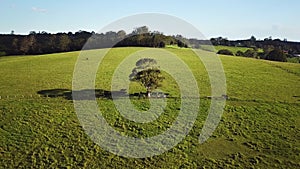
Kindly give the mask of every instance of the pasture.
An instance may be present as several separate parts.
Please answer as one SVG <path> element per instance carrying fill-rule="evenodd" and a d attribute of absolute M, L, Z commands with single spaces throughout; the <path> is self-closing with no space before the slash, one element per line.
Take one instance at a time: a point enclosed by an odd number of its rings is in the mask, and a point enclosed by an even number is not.
<path fill-rule="evenodd" d="M 174 53 L 187 64 L 193 73 L 198 84 L 201 100 L 197 119 L 191 131 L 180 143 L 170 150 L 160 155 L 141 159 L 120 157 L 103 149 L 92 141 L 83 130 L 77 118 L 70 95 L 74 68 L 79 52 L 62 53 L 32 56 L 20 56 L 0 57 L 0 135 L 0 168 L 142 168 L 249 168 L 300 168 L 300 64 L 283 63 L 239 57 L 227 56 L 220 56 L 226 76 L 228 98 L 221 121 L 211 137 L 201 145 L 198 138 L 206 118 L 210 103 L 210 99 L 206 98 L 210 93 L 209 79 L 204 66 L 192 50 L 167 48 L 168 51 Z M 112 100 L 101 96 L 96 99 L 103 116 L 112 127 L 123 134 L 139 137 L 149 137 L 159 134 L 171 126 L 178 113 L 181 99 L 176 99 L 179 91 L 178 87 L 171 77 L 166 74 L 166 79 L 161 89 L 174 97 L 167 98 L 167 105 L 162 116 L 152 123 L 135 123 L 124 118 L 117 111 Z M 129 55 L 145 48 L 129 47 L 131 48 L 113 48 L 103 60 L 97 73 L 95 88 L 99 90 L 111 91 L 111 78 L 117 66 Z M 148 99 L 132 98 L 132 102 L 138 110 L 148 110 L 150 106 Z M 129 93 L 133 94 L 145 90 L 139 84 L 131 83 Z M 91 50 L 91 55 L 99 50 Z M 205 50 L 199 52 L 205 55 Z"/>

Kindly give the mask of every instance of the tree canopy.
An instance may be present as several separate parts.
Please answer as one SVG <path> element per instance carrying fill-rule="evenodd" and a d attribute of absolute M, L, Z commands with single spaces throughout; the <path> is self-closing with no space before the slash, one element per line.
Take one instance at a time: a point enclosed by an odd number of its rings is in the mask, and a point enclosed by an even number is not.
<path fill-rule="evenodd" d="M 9 34 L 4 34 L 0 35 L 0 56 L 19 55 L 27 55 L 44 54 L 62 52 L 77 51 L 85 49 L 95 49 L 117 47 L 127 47 L 131 46 L 144 47 L 149 47 L 162 48 L 169 45 L 176 45 L 179 47 L 191 47 L 206 50 L 205 47 L 201 48 L 202 45 L 215 45 L 244 47 L 253 48 L 253 50 L 249 50 L 245 52 L 236 52 L 237 56 L 251 57 L 265 59 L 280 61 L 285 61 L 284 57 L 292 58 L 293 57 L 298 57 L 300 53 L 300 42 L 291 42 L 286 39 L 282 40 L 278 39 L 272 39 L 271 36 L 262 40 L 258 40 L 253 36 L 245 40 L 228 40 L 227 38 L 219 37 L 208 40 L 203 39 L 201 40 L 193 38 L 191 39 L 186 38 L 181 35 L 165 35 L 161 32 L 157 31 L 150 31 L 147 26 L 142 26 L 134 29 L 131 33 L 127 34 L 123 29 L 116 32 L 112 31 L 109 31 L 105 33 L 101 33 L 89 32 L 80 30 L 74 33 L 70 32 L 66 33 L 59 33 L 53 34 L 42 31 L 40 32 L 32 31 L 27 35 L 18 35 L 13 31 Z M 220 54 L 235 55 L 228 51 L 219 51 Z M 284 56 L 279 52 L 274 51 L 275 49 L 283 52 Z M 262 53 L 257 49 L 263 49 Z M 278 56 L 273 56 L 278 53 Z"/>
<path fill-rule="evenodd" d="M 128 34 L 123 30 L 117 32 L 111 31 L 104 33 L 99 33 L 83 31 L 79 31 L 74 33 L 70 32 L 66 33 L 61 33 L 51 34 L 44 31 L 40 32 L 31 31 L 28 35 L 18 35 L 12 34 L 4 35 L 0 35 L 0 55 L 21 55 L 44 54 L 62 52 L 75 51 L 82 50 L 82 49 L 86 43 L 85 49 L 95 49 L 115 47 L 139 46 L 142 47 L 156 47 L 161 48 L 166 46 L 164 45 L 177 45 L 181 47 L 187 47 L 187 44 L 177 39 L 173 36 L 168 36 L 164 35 L 160 32 L 156 31 L 151 32 L 145 25 L 141 27 L 135 28 L 135 30 Z"/>
<path fill-rule="evenodd" d="M 138 82 L 146 88 L 148 97 L 151 97 L 151 92 L 161 86 L 161 84 L 164 79 L 164 78 L 162 75 L 162 73 L 157 65 L 157 63 L 155 59 L 147 58 L 142 58 L 136 62 L 136 66 L 132 71 L 132 72 L 129 77 L 130 80 L 133 81 Z"/>
<path fill-rule="evenodd" d="M 283 51 L 278 49 L 276 49 L 272 50 L 269 54 L 268 53 L 266 59 L 268 60 L 277 61 L 286 62 L 287 60 L 287 58 Z"/>

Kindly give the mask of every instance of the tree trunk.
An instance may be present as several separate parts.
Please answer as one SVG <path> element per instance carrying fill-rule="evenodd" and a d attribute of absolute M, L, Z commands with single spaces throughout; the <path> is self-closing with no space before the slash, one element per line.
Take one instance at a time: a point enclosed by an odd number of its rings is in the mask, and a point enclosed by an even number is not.
<path fill-rule="evenodd" d="M 150 87 L 146 87 L 147 91 L 147 97 L 150 98 L 151 96 L 151 88 Z"/>

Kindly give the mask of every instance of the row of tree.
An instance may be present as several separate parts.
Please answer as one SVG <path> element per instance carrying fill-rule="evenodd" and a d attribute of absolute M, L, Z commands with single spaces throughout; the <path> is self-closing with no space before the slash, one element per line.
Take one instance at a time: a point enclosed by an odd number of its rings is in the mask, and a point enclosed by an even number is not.
<path fill-rule="evenodd" d="M 207 45 L 211 44 L 214 46 L 225 46 L 244 47 L 251 48 L 245 51 L 246 52 L 238 51 L 235 53 L 227 49 L 222 49 L 217 52 L 218 54 L 231 55 L 256 58 L 271 60 L 276 61 L 286 62 L 288 60 L 295 62 L 300 62 L 300 57 L 299 59 L 300 51 L 300 42 L 290 42 L 286 39 L 282 40 L 278 39 L 272 39 L 272 37 L 266 38 L 263 40 L 257 40 L 253 35 L 250 39 L 242 40 L 238 40 L 232 41 L 225 38 L 220 37 L 216 38 L 212 38 L 208 40 L 186 39 L 193 48 L 198 48 L 206 50 L 211 50 L 206 48 L 208 47 L 203 48 L 202 45 Z"/>
<path fill-rule="evenodd" d="M 75 51 L 86 49 L 94 49 L 116 47 L 138 46 L 143 47 L 155 47 L 162 48 L 168 45 L 175 45 L 182 47 L 202 48 L 203 45 L 215 45 L 245 47 L 251 48 L 254 50 L 248 50 L 244 52 L 239 51 L 235 54 L 229 51 L 219 51 L 220 54 L 224 54 L 248 57 L 267 59 L 281 61 L 286 61 L 286 57 L 292 57 L 300 54 L 300 42 L 290 42 L 286 40 L 274 39 L 274 40 L 270 37 L 263 40 L 258 40 L 253 36 L 249 39 L 232 41 L 222 37 L 212 38 L 209 40 L 187 39 L 180 35 L 172 36 L 167 36 L 160 32 L 156 31 L 149 31 L 148 26 L 136 27 L 132 32 L 128 34 L 123 30 L 117 31 L 118 32 L 111 31 L 104 33 L 99 33 L 83 31 L 64 33 L 51 34 L 46 32 L 30 32 L 29 35 L 14 35 L 14 32 L 8 35 L 0 35 L 0 56 L 7 55 L 23 55 L 42 54 L 62 52 Z M 275 54 L 281 55 L 274 57 L 277 59 L 272 59 L 269 54 Z M 258 52 L 258 49 L 263 49 L 263 52 Z"/>
<path fill-rule="evenodd" d="M 41 32 L 37 33 L 33 31 L 28 34 L 30 35 L 16 35 L 12 34 L 8 35 L 0 35 L 0 55 L 23 55 L 42 54 L 62 52 L 83 50 L 81 48 L 88 49 L 94 49 L 116 47 L 134 46 L 149 47 L 165 47 L 165 45 L 177 45 L 181 47 L 188 47 L 188 45 L 180 40 L 179 40 L 174 36 L 167 36 L 157 31 L 150 32 L 147 26 L 143 26 L 134 29 L 130 34 L 126 34 L 125 30 L 121 30 L 117 32 L 110 31 L 105 33 L 99 33 L 83 31 L 79 31 L 75 33 L 70 32 L 68 33 L 62 33 L 52 34 L 45 32 Z"/>
<path fill-rule="evenodd" d="M 239 56 L 252 58 L 263 59 L 270 60 L 274 61 L 287 62 L 287 59 L 289 55 L 285 53 L 281 50 L 277 48 L 274 49 L 270 51 L 268 51 L 258 52 L 257 50 L 249 49 L 244 52 L 240 51 L 240 50 L 235 53 L 234 53 L 228 49 L 222 49 L 217 52 L 217 54 L 228 55 L 235 56 Z"/>
<path fill-rule="evenodd" d="M 253 36 L 252 35 L 250 39 L 242 40 L 229 40 L 226 38 L 221 37 L 215 38 L 211 38 L 210 40 L 204 41 L 206 40 L 188 39 L 190 45 L 196 48 L 201 48 L 201 45 L 206 45 L 211 43 L 212 45 L 217 46 L 228 46 L 243 47 L 254 48 L 252 49 L 256 50 L 259 48 L 269 52 L 275 49 L 277 49 L 281 50 L 285 53 L 289 54 L 290 55 L 300 54 L 300 42 L 293 42 L 287 41 L 287 39 L 282 40 L 278 39 L 272 39 L 272 37 L 266 38 L 263 40 L 258 40 Z"/>

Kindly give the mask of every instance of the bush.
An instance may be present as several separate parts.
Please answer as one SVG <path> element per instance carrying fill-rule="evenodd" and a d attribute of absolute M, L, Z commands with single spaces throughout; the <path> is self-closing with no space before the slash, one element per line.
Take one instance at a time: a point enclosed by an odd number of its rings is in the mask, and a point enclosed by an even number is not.
<path fill-rule="evenodd" d="M 294 63 L 300 63 L 300 58 L 298 57 L 293 57 L 291 58 L 287 58 L 287 62 Z"/>
<path fill-rule="evenodd" d="M 286 62 L 287 60 L 286 54 L 283 54 L 285 53 L 281 50 L 279 49 L 276 49 L 272 50 L 268 55 L 267 53 L 266 59 L 268 60 L 277 61 Z"/>
<path fill-rule="evenodd" d="M 159 48 L 165 48 L 166 45 L 165 42 L 160 42 L 159 44 Z"/>
<path fill-rule="evenodd" d="M 257 54 L 258 55 L 256 51 L 249 49 L 246 51 L 245 51 L 243 56 L 248 57 L 257 58 Z"/>
<path fill-rule="evenodd" d="M 236 53 L 236 56 L 244 56 L 244 53 L 242 51 L 238 50 Z"/>
<path fill-rule="evenodd" d="M 3 56 L 7 55 L 6 54 L 6 52 L 2 51 L 0 51 L 0 57 Z"/>
<path fill-rule="evenodd" d="M 178 40 L 177 43 L 178 47 L 183 48 L 189 48 L 187 47 L 189 46 L 180 40 Z"/>
<path fill-rule="evenodd" d="M 227 49 L 222 49 L 218 51 L 217 54 L 228 55 L 232 55 L 233 56 L 234 55 L 233 52 Z"/>

